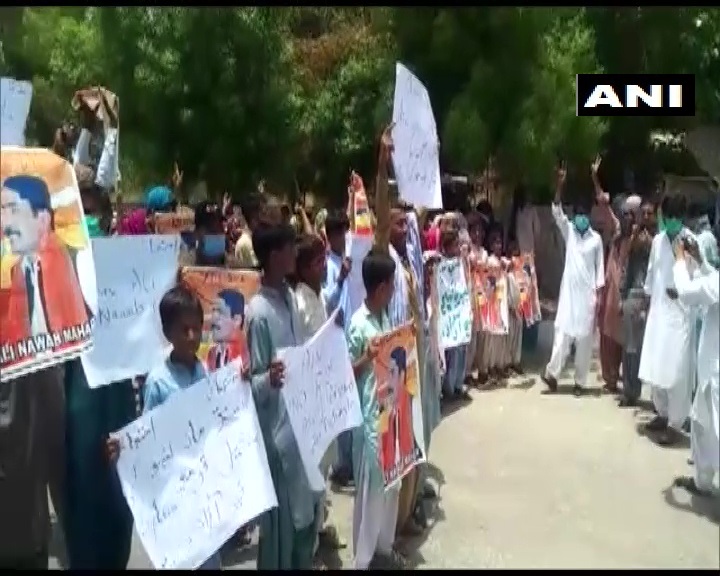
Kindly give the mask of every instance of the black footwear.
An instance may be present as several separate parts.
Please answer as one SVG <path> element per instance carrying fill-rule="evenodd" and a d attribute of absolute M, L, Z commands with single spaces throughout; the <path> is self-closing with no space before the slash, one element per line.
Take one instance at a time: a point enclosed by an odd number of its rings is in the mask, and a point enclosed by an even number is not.
<path fill-rule="evenodd" d="M 667 427 L 667 419 L 663 417 L 658 415 L 653 418 L 646 426 L 647 431 L 664 431 Z"/>
<path fill-rule="evenodd" d="M 579 385 L 576 382 L 573 387 L 573 393 L 575 397 L 581 397 L 583 393 L 583 388 Z"/>
<path fill-rule="evenodd" d="M 461 392 L 460 392 L 458 396 L 461 400 L 466 401 L 471 401 L 472 397 L 467 389 L 465 389 Z"/>
<path fill-rule="evenodd" d="M 428 526 L 428 520 L 422 500 L 420 500 L 416 505 L 412 517 L 415 522 L 421 529 L 425 530 Z"/>
<path fill-rule="evenodd" d="M 691 466 L 695 465 L 694 464 L 694 459 L 691 457 L 690 456 L 687 460 L 687 464 Z"/>
<path fill-rule="evenodd" d="M 677 487 L 683 488 L 693 495 L 705 497 L 710 496 L 711 492 L 708 490 L 703 490 L 698 487 L 695 482 L 694 478 L 688 477 L 679 477 L 674 480 L 674 485 Z"/>
<path fill-rule="evenodd" d="M 674 445 L 678 441 L 680 434 L 676 431 L 670 427 L 666 427 L 663 431 L 660 432 L 656 440 L 659 445 L 664 446 L 669 446 Z"/>
<path fill-rule="evenodd" d="M 430 483 L 425 483 L 425 484 L 422 490 L 422 497 L 425 499 L 432 500 L 437 498 L 437 493 Z"/>
<path fill-rule="evenodd" d="M 337 471 L 334 471 L 331 477 L 331 481 L 336 485 L 343 488 L 350 487 L 353 483 L 352 475 L 344 470 L 341 469 Z"/>
<path fill-rule="evenodd" d="M 546 374 L 542 374 L 541 378 L 548 388 L 549 392 L 557 392 L 558 386 L 557 380 L 551 376 Z"/>
<path fill-rule="evenodd" d="M 638 403 L 634 400 L 629 399 L 625 397 L 622 397 L 619 401 L 617 406 L 623 408 L 636 407 Z"/>

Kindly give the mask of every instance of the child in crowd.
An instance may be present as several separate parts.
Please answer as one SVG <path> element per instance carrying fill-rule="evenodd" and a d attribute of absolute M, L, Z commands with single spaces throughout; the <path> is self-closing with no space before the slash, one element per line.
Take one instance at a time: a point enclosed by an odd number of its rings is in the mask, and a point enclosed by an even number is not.
<path fill-rule="evenodd" d="M 520 288 L 515 276 L 514 262 L 518 262 L 521 255 L 518 243 L 514 241 L 510 243 L 510 250 L 509 252 L 511 259 L 509 263 L 507 275 L 508 297 L 508 334 L 506 350 L 506 355 L 504 363 L 507 369 L 519 375 L 523 374 L 521 363 L 523 328 L 523 319 L 519 309 L 520 303 Z"/>
<path fill-rule="evenodd" d="M 296 258 L 295 233 L 289 225 L 277 224 L 260 224 L 253 230 L 252 243 L 254 252 L 263 274 L 261 287 L 249 304 L 247 312 L 247 335 L 250 354 L 251 384 L 265 444 L 271 476 L 279 505 L 261 516 L 257 566 L 259 570 L 312 569 L 316 536 L 317 516 L 322 495 L 311 490 L 280 392 L 285 374 L 285 366 L 275 358 L 278 349 L 302 345 L 307 336 L 297 308 L 295 296 L 285 279 L 295 272 Z"/>
<path fill-rule="evenodd" d="M 321 287 L 326 274 L 326 252 L 324 243 L 320 236 L 315 234 L 306 234 L 300 238 L 297 244 L 296 273 L 297 284 L 295 290 L 299 316 L 305 334 L 310 337 L 316 333 L 328 319 L 328 311 Z M 329 524 L 323 527 L 328 515 L 328 508 L 325 495 L 323 495 L 320 512 L 317 516 L 317 524 L 316 528 L 317 536 L 314 549 L 316 554 L 321 539 L 329 546 L 336 548 L 345 548 L 345 543 L 341 541 L 335 527 Z M 328 449 L 321 463 L 321 469 L 326 479 L 329 473 L 330 467 L 337 459 L 337 443 L 333 442 Z M 343 327 L 342 311 L 340 309 L 338 320 Z"/>
<path fill-rule="evenodd" d="M 444 351 L 446 369 L 443 378 L 442 390 L 444 400 L 460 398 L 467 400 L 472 399 L 464 386 L 467 345 L 461 345 Z M 454 225 L 450 225 L 441 229 L 440 238 L 440 250 L 442 259 L 460 259 L 461 253 L 458 228 Z"/>
<path fill-rule="evenodd" d="M 505 365 L 508 342 L 507 326 L 508 318 L 508 304 L 507 293 L 500 300 L 499 315 L 505 325 L 506 333 L 492 333 L 486 330 L 484 335 L 483 366 L 480 372 L 487 372 L 489 380 L 496 383 L 500 380 L 504 380 L 508 376 Z M 504 273 L 508 265 L 508 260 L 503 257 L 503 251 L 502 230 L 495 227 L 489 234 L 488 245 L 489 254 L 487 260 L 487 265 L 492 268 L 499 269 Z"/>
<path fill-rule="evenodd" d="M 470 267 L 469 274 L 470 281 L 469 286 L 471 293 L 473 312 L 473 326 L 472 337 L 466 353 L 466 375 L 472 377 L 473 371 L 478 370 L 476 382 L 481 385 L 487 381 L 487 372 L 483 371 L 483 360 L 482 355 L 484 348 L 484 335 L 480 316 L 477 309 L 476 302 L 478 291 L 483 287 L 474 285 L 476 278 L 473 271 L 478 267 L 484 265 L 487 259 L 487 252 L 483 245 L 485 233 L 483 217 L 477 212 L 470 212 L 467 217 L 468 233 L 470 237 L 469 260 Z"/>
<path fill-rule="evenodd" d="M 354 569 L 365 570 L 379 561 L 389 561 L 391 567 L 398 569 L 404 566 L 403 560 L 393 547 L 398 510 L 400 486 L 385 490 L 379 459 L 379 440 L 376 424 L 379 407 L 373 361 L 377 354 L 376 338 L 392 330 L 387 310 L 394 291 L 395 261 L 388 255 L 373 249 L 362 262 L 362 276 L 367 295 L 364 303 L 353 315 L 347 330 L 348 345 L 359 390 L 364 424 L 353 432 L 353 452 L 357 485 L 354 502 L 353 519 L 353 531 Z"/>
<path fill-rule="evenodd" d="M 144 387 L 144 412 L 148 412 L 164 403 L 177 391 L 188 388 L 205 378 L 207 374 L 202 362 L 198 359 L 197 354 L 201 338 L 203 322 L 203 311 L 200 301 L 192 292 L 183 286 L 176 286 L 168 291 L 162 298 L 159 304 L 159 311 L 163 333 L 172 346 L 170 354 L 162 364 L 151 370 L 146 379 Z M 219 550 L 200 566 L 199 570 L 218 570 L 222 567 Z M 108 450 L 112 461 L 116 461 L 119 455 L 120 445 L 118 438 L 112 437 L 108 441 Z"/>

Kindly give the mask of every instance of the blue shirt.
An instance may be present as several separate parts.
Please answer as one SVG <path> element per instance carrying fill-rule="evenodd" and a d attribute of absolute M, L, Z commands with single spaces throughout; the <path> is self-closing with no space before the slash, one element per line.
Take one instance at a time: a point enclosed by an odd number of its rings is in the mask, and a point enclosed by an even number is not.
<path fill-rule="evenodd" d="M 164 403 L 175 392 L 189 387 L 207 376 L 207 371 L 201 362 L 197 360 L 192 371 L 185 366 L 171 361 L 169 355 L 163 363 L 155 367 L 148 375 L 143 389 L 144 407 L 143 411 L 147 412 Z"/>
<path fill-rule="evenodd" d="M 207 377 L 207 372 L 203 364 L 198 359 L 191 371 L 187 366 L 172 362 L 169 355 L 163 363 L 154 368 L 147 376 L 144 387 L 144 406 L 143 410 L 145 413 L 164 403 L 175 392 L 189 387 Z M 221 559 L 218 551 L 205 561 L 197 570 L 221 570 Z"/>
<path fill-rule="evenodd" d="M 371 491 L 383 491 L 383 476 L 380 466 L 378 420 L 380 411 L 377 394 L 377 387 L 374 369 L 370 366 L 356 377 L 359 392 L 363 421 L 361 426 L 353 431 L 353 461 L 355 478 L 360 479 L 360 466 L 361 458 L 369 471 L 369 480 Z M 359 309 L 352 315 L 346 334 L 350 356 L 353 362 L 359 361 L 371 340 L 391 331 L 391 326 L 387 313 L 383 313 L 379 319 L 369 311 L 364 302 Z"/>
<path fill-rule="evenodd" d="M 343 310 L 345 324 L 346 328 L 351 318 L 348 312 L 347 277 L 342 283 L 338 281 L 344 257 L 331 251 L 327 254 L 327 262 L 326 277 L 322 287 L 322 293 L 326 303 L 328 316 L 339 307 Z"/>

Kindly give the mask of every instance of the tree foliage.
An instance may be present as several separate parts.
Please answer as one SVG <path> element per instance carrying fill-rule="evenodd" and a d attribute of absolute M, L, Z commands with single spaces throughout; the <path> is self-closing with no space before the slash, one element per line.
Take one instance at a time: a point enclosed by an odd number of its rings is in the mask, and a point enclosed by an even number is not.
<path fill-rule="evenodd" d="M 174 160 L 180 163 L 188 180 L 205 180 L 212 195 L 227 190 L 237 198 L 264 178 L 273 189 L 291 195 L 297 187 L 313 191 L 341 204 L 350 168 L 369 176 L 373 168 L 376 137 L 391 115 L 394 63 L 398 58 L 419 76 L 430 93 L 441 139 L 444 168 L 478 173 L 493 156 L 506 179 L 539 185 L 545 182 L 558 154 L 583 166 L 599 148 L 615 149 L 623 162 L 638 163 L 645 158 L 648 132 L 657 129 L 679 129 L 720 120 L 720 13 L 708 8 L 376 8 L 358 7 L 214 8 L 92 7 L 20 8 L 0 8 L 0 72 L 33 82 L 35 91 L 27 135 L 39 145 L 49 145 L 55 126 L 71 114 L 69 101 L 76 88 L 103 84 L 120 95 L 123 188 L 130 193 L 167 177 Z M 696 74 L 698 113 L 695 119 L 619 118 L 608 121 L 575 117 L 574 83 L 577 72 L 683 72 Z"/>

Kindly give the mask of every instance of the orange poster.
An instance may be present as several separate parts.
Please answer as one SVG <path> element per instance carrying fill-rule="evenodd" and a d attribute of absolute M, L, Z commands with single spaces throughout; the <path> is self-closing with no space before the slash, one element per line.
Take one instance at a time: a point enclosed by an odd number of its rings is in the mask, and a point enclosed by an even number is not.
<path fill-rule="evenodd" d="M 380 468 L 383 474 L 384 484 L 386 489 L 395 485 L 418 464 L 425 461 L 422 413 L 419 385 L 419 373 L 416 349 L 416 340 L 411 323 L 379 337 L 379 352 L 374 362 L 377 398 L 379 406 L 378 427 Z"/>
<path fill-rule="evenodd" d="M 192 266 L 181 268 L 181 281 L 198 295 L 203 307 L 204 317 L 203 336 L 199 351 L 200 358 L 204 361 L 208 371 L 213 372 L 237 358 L 241 358 L 243 366 L 247 366 L 250 360 L 245 331 L 245 316 L 247 305 L 260 287 L 260 275 L 257 271 L 238 270 L 210 267 L 198 267 Z"/>
<path fill-rule="evenodd" d="M 67 161 L 49 150 L 40 148 L 2 147 L 0 158 L 2 248 L 0 252 L 0 381 L 4 382 L 75 357 L 92 346 L 91 329 L 92 310 L 97 310 L 97 294 L 93 259 L 74 168 Z"/>
<path fill-rule="evenodd" d="M 364 236 L 373 236 L 373 231 L 372 218 L 363 182 L 359 175 L 353 172 L 351 176 L 351 181 L 350 186 L 354 193 L 354 228 L 353 232 L 357 235 Z"/>
<path fill-rule="evenodd" d="M 525 253 L 518 257 L 513 257 L 513 274 L 519 289 L 520 295 L 520 299 L 518 305 L 518 311 L 525 322 L 527 326 L 531 326 L 542 319 L 539 299 L 536 274 L 533 255 L 532 253 Z"/>
<path fill-rule="evenodd" d="M 506 274 L 500 266 L 489 266 L 485 264 L 481 264 L 475 267 L 474 278 L 476 293 L 476 304 L 480 319 L 482 330 L 489 333 L 499 335 L 507 334 L 509 323 L 507 297 L 507 281 Z"/>

